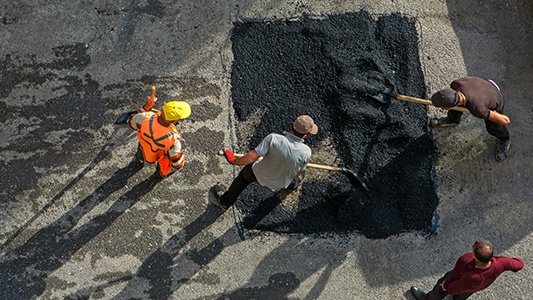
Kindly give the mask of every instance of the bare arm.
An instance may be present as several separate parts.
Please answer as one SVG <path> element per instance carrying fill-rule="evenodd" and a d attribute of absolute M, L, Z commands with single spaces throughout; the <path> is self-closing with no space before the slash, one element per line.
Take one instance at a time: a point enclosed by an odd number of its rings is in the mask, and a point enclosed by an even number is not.
<path fill-rule="evenodd" d="M 256 151 L 255 149 L 254 149 L 245 154 L 244 156 L 236 158 L 235 159 L 233 162 L 233 165 L 248 165 L 255 162 L 256 161 L 260 158 L 260 156 Z"/>
<path fill-rule="evenodd" d="M 508 116 L 504 114 L 501 114 L 495 111 L 490 111 L 489 116 L 489 120 L 498 124 L 503 125 L 508 125 L 510 124 L 510 120 Z"/>

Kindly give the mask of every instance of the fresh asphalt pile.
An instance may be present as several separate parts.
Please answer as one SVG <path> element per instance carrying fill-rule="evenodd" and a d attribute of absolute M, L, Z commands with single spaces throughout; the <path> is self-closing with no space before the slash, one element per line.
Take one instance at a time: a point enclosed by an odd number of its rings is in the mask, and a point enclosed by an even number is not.
<path fill-rule="evenodd" d="M 283 208 L 278 197 L 271 191 L 256 184 L 250 186 L 241 196 L 237 206 L 244 214 L 242 223 L 246 228 L 286 233 L 319 234 L 353 232 L 360 232 L 370 238 L 381 238 L 407 231 L 432 232 L 433 215 L 438 203 L 432 172 L 436 157 L 434 145 L 427 124 L 427 106 L 392 99 L 384 105 L 369 96 L 381 93 L 386 82 L 393 84 L 398 92 L 417 97 L 424 97 L 425 85 L 418 57 L 418 39 L 415 20 L 398 14 L 373 16 L 363 11 L 318 18 L 308 17 L 292 20 L 251 20 L 236 23 L 232 34 L 234 60 L 231 75 L 231 97 L 235 111 L 237 140 L 234 145 L 235 151 L 244 152 L 254 148 L 270 132 L 282 133 L 299 114 L 310 114 L 320 128 L 319 134 L 309 137 L 307 142 L 315 151 L 330 140 L 341 166 L 359 173 L 369 187 L 369 193 L 351 185 L 342 173 L 313 170 L 308 170 L 306 179 L 302 184 L 297 205 L 289 210 Z"/>

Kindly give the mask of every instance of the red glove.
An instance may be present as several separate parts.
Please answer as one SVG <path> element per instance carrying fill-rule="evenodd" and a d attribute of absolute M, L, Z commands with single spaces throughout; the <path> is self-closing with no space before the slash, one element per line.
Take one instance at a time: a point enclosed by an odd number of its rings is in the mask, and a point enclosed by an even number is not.
<path fill-rule="evenodd" d="M 224 155 L 227 160 L 230 164 L 233 164 L 235 159 L 235 156 L 233 151 L 229 149 L 225 149 L 227 150 L 224 150 Z"/>

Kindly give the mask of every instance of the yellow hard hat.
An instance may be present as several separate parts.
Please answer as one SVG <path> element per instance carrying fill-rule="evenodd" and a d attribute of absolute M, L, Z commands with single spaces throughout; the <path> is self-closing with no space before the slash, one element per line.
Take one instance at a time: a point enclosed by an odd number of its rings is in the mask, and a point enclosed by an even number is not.
<path fill-rule="evenodd" d="M 184 119 L 190 116 L 191 112 L 191 108 L 190 108 L 189 104 L 183 101 L 178 101 L 174 100 L 167 103 L 163 106 L 163 111 L 165 118 L 165 120 L 170 121 L 177 121 L 181 119 Z"/>

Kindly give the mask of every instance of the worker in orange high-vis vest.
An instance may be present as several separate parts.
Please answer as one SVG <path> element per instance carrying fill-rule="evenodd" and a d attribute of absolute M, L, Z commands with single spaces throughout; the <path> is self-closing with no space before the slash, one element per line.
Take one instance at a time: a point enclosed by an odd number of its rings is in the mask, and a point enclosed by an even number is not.
<path fill-rule="evenodd" d="M 129 118 L 128 123 L 131 128 L 136 131 L 139 143 L 138 149 L 134 159 L 140 164 L 149 163 L 156 163 L 156 169 L 155 176 L 161 178 L 165 178 L 182 167 L 186 159 L 183 153 L 183 149 L 180 141 L 181 137 L 175 124 L 176 121 L 189 117 L 191 113 L 191 109 L 188 103 L 174 100 L 169 102 L 164 105 L 161 111 L 152 110 L 153 105 L 158 99 L 153 96 L 148 96 L 146 102 L 147 103 Z"/>

